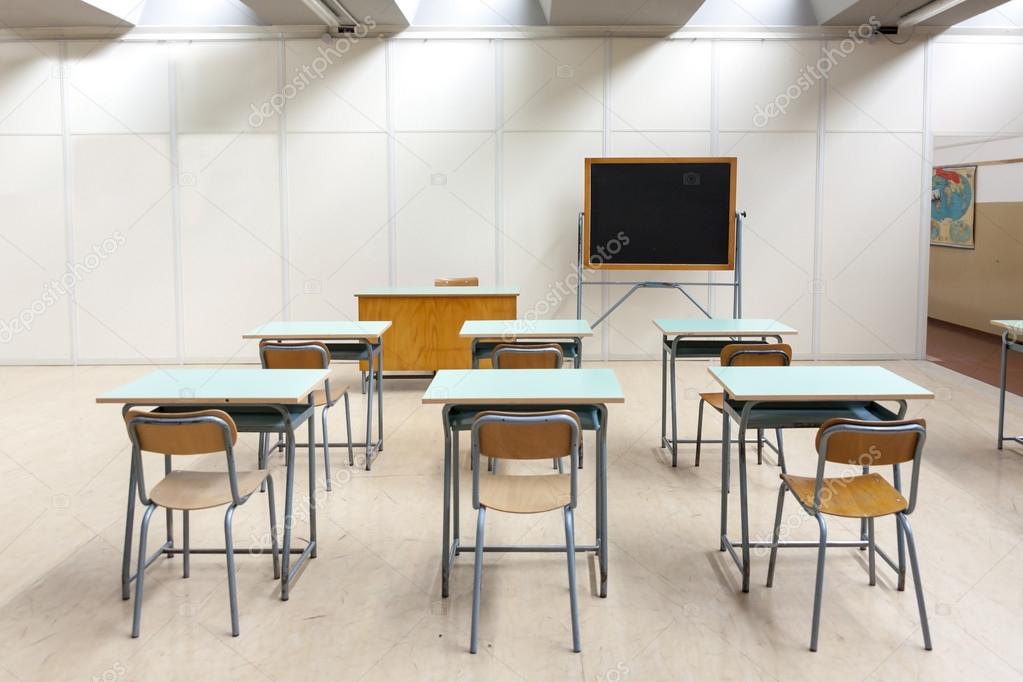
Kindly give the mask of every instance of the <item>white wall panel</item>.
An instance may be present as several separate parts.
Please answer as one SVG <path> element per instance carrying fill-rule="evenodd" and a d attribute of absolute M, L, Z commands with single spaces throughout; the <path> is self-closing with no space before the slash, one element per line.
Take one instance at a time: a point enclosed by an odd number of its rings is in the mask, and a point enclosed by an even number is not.
<path fill-rule="evenodd" d="M 720 87 L 720 130 L 763 130 L 809 131 L 817 128 L 819 82 L 812 82 L 809 89 L 802 88 L 798 81 L 808 66 L 815 65 L 820 56 L 820 43 L 816 41 L 724 41 L 718 44 Z M 785 112 L 772 117 L 767 107 L 780 99 Z"/>
<path fill-rule="evenodd" d="M 1023 89 L 1020 85 L 1019 74 L 1023 73 L 1023 42 L 982 42 L 947 42 L 936 40 L 933 47 L 932 124 L 935 133 L 1003 132 L 1023 132 Z"/>
<path fill-rule="evenodd" d="M 433 41 L 401 40 L 393 44 L 393 62 L 391 70 L 393 101 L 393 123 L 396 130 L 492 130 L 494 126 L 495 81 L 494 76 L 494 50 L 492 41 L 474 40 Z"/>
<path fill-rule="evenodd" d="M 273 96 L 277 91 L 277 43 L 272 41 L 253 41 L 249 42 L 200 42 L 174 46 L 177 63 L 177 78 L 178 130 L 183 133 L 234 133 L 249 132 L 274 133 L 278 127 L 280 118 L 269 107 Z"/>
<path fill-rule="evenodd" d="M 167 132 L 169 128 L 168 84 L 170 48 L 165 44 L 146 44 L 84 41 L 68 43 L 68 96 L 71 133 L 144 133 Z"/>
<path fill-rule="evenodd" d="M 711 43 L 706 41 L 663 40 L 636 38 L 612 39 L 611 112 L 611 125 L 614 130 L 709 130 L 711 126 Z"/>
<path fill-rule="evenodd" d="M 240 342 L 243 331 L 281 316 L 283 310 L 282 291 L 282 264 L 277 161 L 277 138 L 265 135 L 224 135 L 184 135 L 179 138 L 182 174 L 181 216 L 184 310 L 184 348 L 186 359 L 219 358 L 256 359 L 254 346 Z"/>
<path fill-rule="evenodd" d="M 920 219 L 920 203 L 922 199 L 920 135 L 857 134 L 837 133 L 827 134 L 823 197 L 823 292 L 821 336 L 821 356 L 912 355 L 916 350 L 919 245 L 924 233 Z"/>
<path fill-rule="evenodd" d="M 836 65 L 828 75 L 827 129 L 837 131 L 896 131 L 921 130 L 923 122 L 924 72 L 924 43 L 915 41 L 906 45 L 898 46 L 886 43 L 863 44 L 844 57 L 835 42 L 828 42 L 827 50 L 839 50 L 835 55 Z"/>
<path fill-rule="evenodd" d="M 534 40 L 507 40 L 504 45 L 504 118 L 506 130 L 602 130 L 603 116 L 604 40 L 595 38 L 580 39 Z"/>
<path fill-rule="evenodd" d="M 289 245 L 288 270 L 290 274 L 291 319 L 357 319 L 357 305 L 353 293 L 360 288 L 386 286 L 388 281 L 387 218 L 387 141 L 384 133 L 354 134 L 293 134 L 288 136 L 288 211 Z"/>
<path fill-rule="evenodd" d="M 720 154 L 738 158 L 737 209 L 746 211 L 743 236 L 743 317 L 779 319 L 800 331 L 799 336 L 787 340 L 798 355 L 804 356 L 811 351 L 812 319 L 810 288 L 813 277 L 814 243 L 814 213 L 817 139 L 815 133 L 730 133 L 721 135 Z M 731 311 L 731 289 L 719 289 L 715 298 L 715 314 L 725 315 Z"/>
<path fill-rule="evenodd" d="M 0 133 L 11 134 L 32 134 L 61 133 L 59 74 L 59 44 L 55 42 L 10 42 L 0 44 Z"/>
<path fill-rule="evenodd" d="M 601 154 L 601 133 L 506 133 L 504 139 L 504 243 L 505 284 L 520 287 L 519 316 L 534 315 L 541 318 L 575 317 L 575 293 L 565 295 L 563 283 L 572 272 L 577 260 L 577 223 L 583 200 L 584 158 Z"/>
<path fill-rule="evenodd" d="M 493 285 L 495 281 L 495 224 L 494 207 L 495 139 L 493 133 L 402 133 L 397 136 L 396 164 L 397 184 L 397 285 L 430 285 L 435 277 L 462 276 L 479 276 L 482 285 Z"/>
<path fill-rule="evenodd" d="M 73 221 L 75 232 L 75 264 L 88 265 L 99 257 L 99 265 L 88 272 L 76 287 L 79 355 L 83 361 L 172 359 L 177 357 L 174 252 L 171 213 L 169 144 L 166 136 L 90 135 L 73 137 Z"/>
<path fill-rule="evenodd" d="M 373 37 L 355 41 L 346 48 L 344 41 L 298 40 L 285 42 L 285 83 L 293 87 L 286 94 L 294 94 L 287 102 L 287 125 L 290 132 L 308 132 L 381 131 L 386 129 L 386 72 L 384 43 Z"/>
<path fill-rule="evenodd" d="M 50 283 L 64 274 L 66 258 L 62 152 L 60 137 L 26 137 L 0 136 L 0 234 L 0 361 L 70 361 L 69 297 L 66 289 L 49 297 L 43 297 L 46 291 L 54 292 Z M 11 321 L 20 318 L 28 324 L 19 327 Z"/>

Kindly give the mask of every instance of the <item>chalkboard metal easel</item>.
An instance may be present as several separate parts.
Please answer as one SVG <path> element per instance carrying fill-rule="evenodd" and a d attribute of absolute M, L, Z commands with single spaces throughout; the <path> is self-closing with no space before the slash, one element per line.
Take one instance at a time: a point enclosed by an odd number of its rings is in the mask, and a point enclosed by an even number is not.
<path fill-rule="evenodd" d="M 733 272 L 733 282 L 696 282 L 640 281 L 586 281 L 584 262 L 584 213 L 580 212 L 578 218 L 577 272 L 579 280 L 576 288 L 577 306 L 577 319 L 582 319 L 583 289 L 584 285 L 619 286 L 630 286 L 629 290 L 591 324 L 594 329 L 605 320 L 620 306 L 637 291 L 641 289 L 676 289 L 707 317 L 711 318 L 712 314 L 687 291 L 684 287 L 723 287 L 732 288 L 733 302 L 732 317 L 737 319 L 742 317 L 741 277 L 742 227 L 745 211 L 735 212 L 735 266 Z"/>

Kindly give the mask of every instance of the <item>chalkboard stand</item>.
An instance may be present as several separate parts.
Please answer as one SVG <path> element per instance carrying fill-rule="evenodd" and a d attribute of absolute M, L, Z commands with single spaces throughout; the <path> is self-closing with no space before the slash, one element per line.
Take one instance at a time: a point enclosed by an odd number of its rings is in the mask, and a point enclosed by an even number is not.
<path fill-rule="evenodd" d="M 733 289 L 733 304 L 732 317 L 737 319 L 742 317 L 741 280 L 742 227 L 745 212 L 741 211 L 735 214 L 735 265 L 732 282 L 679 282 L 655 281 L 586 281 L 584 265 L 584 213 L 579 212 L 578 225 L 577 273 L 579 279 L 577 288 L 577 319 L 582 319 L 583 289 L 584 285 L 617 286 L 630 286 L 629 290 L 623 295 L 606 311 L 590 325 L 595 328 L 600 324 L 639 289 L 676 289 L 707 317 L 712 318 L 711 313 L 695 299 L 684 287 L 727 287 Z"/>

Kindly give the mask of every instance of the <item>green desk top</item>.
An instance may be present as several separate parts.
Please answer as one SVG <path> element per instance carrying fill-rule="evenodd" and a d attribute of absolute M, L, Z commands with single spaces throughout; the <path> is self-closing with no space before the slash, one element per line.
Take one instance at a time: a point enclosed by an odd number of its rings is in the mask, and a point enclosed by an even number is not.
<path fill-rule="evenodd" d="M 820 401 L 833 400 L 868 401 L 934 398 L 933 393 L 884 368 L 877 366 L 815 366 L 763 367 L 738 366 L 732 367 L 712 367 L 708 370 L 732 399 L 743 401 Z"/>
<path fill-rule="evenodd" d="M 659 318 L 653 321 L 655 326 L 666 336 L 709 337 L 751 336 L 780 335 L 791 335 L 798 334 L 797 330 L 775 320 L 767 319 L 699 318 L 675 319 Z"/>
<path fill-rule="evenodd" d="M 455 297 L 478 296 L 518 296 L 520 292 L 515 288 L 498 287 L 444 286 L 438 287 L 426 286 L 424 287 L 390 287 L 365 289 L 355 293 L 355 297 Z"/>
<path fill-rule="evenodd" d="M 289 339 L 326 341 L 331 340 L 377 340 L 391 325 L 391 321 L 283 321 L 266 323 L 244 334 L 244 339 Z"/>
<path fill-rule="evenodd" d="M 589 337 L 593 335 L 593 331 L 588 322 L 584 320 L 568 319 L 518 320 L 471 320 L 464 322 L 460 332 L 460 337 L 475 338 L 492 338 L 506 340 L 533 338 L 562 338 Z"/>
<path fill-rule="evenodd" d="M 1018 334 L 1023 335 L 1023 320 L 990 320 L 991 324 L 996 327 Z"/>
<path fill-rule="evenodd" d="M 145 405 L 180 404 L 209 405 L 219 403 L 246 404 L 297 404 L 306 402 L 308 394 L 318 388 L 329 375 L 329 370 L 271 370 L 254 368 L 190 369 L 174 368 L 151 371 L 142 377 L 103 394 L 96 398 L 96 403 L 131 403 Z"/>
<path fill-rule="evenodd" d="M 527 369 L 501 370 L 485 369 L 481 370 L 439 370 L 421 400 L 425 404 L 544 404 L 587 404 L 624 403 L 624 395 L 613 369 Z"/>

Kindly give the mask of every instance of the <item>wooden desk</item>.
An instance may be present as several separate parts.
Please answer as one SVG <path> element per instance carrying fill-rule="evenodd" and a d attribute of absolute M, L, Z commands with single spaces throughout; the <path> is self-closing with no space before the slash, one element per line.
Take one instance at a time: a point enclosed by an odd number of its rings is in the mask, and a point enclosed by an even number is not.
<path fill-rule="evenodd" d="M 407 287 L 397 288 L 368 289 L 356 293 L 359 307 L 359 319 L 363 321 L 392 320 L 392 327 L 383 334 L 387 350 L 387 370 L 436 371 L 442 369 L 466 369 L 471 367 L 471 339 L 459 337 L 460 329 L 466 320 L 500 320 L 516 318 L 518 290 L 509 288 L 481 287 Z"/>
<path fill-rule="evenodd" d="M 708 370 L 725 392 L 723 416 L 720 539 L 719 549 L 730 553 L 742 575 L 742 592 L 748 592 L 750 583 L 750 551 L 752 547 L 771 547 L 771 542 L 751 542 L 748 521 L 748 493 L 746 462 L 746 429 L 751 428 L 815 428 L 832 418 L 843 417 L 874 421 L 889 421 L 905 418 L 908 399 L 933 399 L 934 393 L 882 367 L 865 365 L 855 366 L 814 366 L 766 367 L 746 366 L 712 367 Z M 737 421 L 741 538 L 739 543 L 731 542 L 727 533 L 730 466 L 731 420 Z M 867 523 L 862 520 L 860 542 L 854 546 L 865 546 Z M 800 541 L 788 541 L 778 546 L 818 546 Z M 881 401 L 896 402 L 900 408 L 895 412 L 881 405 Z M 736 554 L 735 546 L 741 547 L 741 556 Z"/>
<path fill-rule="evenodd" d="M 310 394 L 322 385 L 329 375 L 329 370 L 278 370 L 226 368 L 216 369 L 169 368 L 157 370 L 97 397 L 96 403 L 123 404 L 125 410 L 134 406 L 157 407 L 167 409 L 217 409 L 225 411 L 234 419 L 239 432 L 262 433 L 286 433 L 286 481 L 284 534 L 282 552 L 281 599 L 287 600 L 293 583 L 307 559 L 316 557 L 315 430 L 314 409 Z M 303 549 L 291 549 L 294 519 L 294 487 L 296 448 L 294 431 L 304 421 L 308 423 L 309 541 Z M 133 458 L 129 480 L 129 490 L 122 564 L 122 598 L 128 599 L 129 583 L 136 578 L 130 574 L 135 500 L 136 471 Z M 179 554 L 183 550 L 174 546 L 172 510 L 167 509 L 167 540 L 153 556 Z M 290 563 L 292 552 L 298 555 L 295 564 Z M 221 553 L 221 550 L 201 550 L 205 553 Z"/>
<path fill-rule="evenodd" d="M 422 403 L 443 405 L 442 416 L 445 437 L 443 493 L 442 596 L 448 597 L 451 564 L 460 552 L 473 550 L 474 544 L 463 546 L 460 539 L 459 502 L 458 431 L 469 429 L 476 414 L 490 409 L 538 411 L 550 409 L 571 409 L 578 414 L 583 429 L 594 430 L 597 436 L 596 469 L 596 542 L 592 545 L 576 545 L 576 552 L 594 552 L 598 555 L 600 597 L 606 597 L 608 566 L 607 467 L 607 404 L 624 403 L 625 398 L 615 373 L 609 369 L 578 369 L 570 371 L 547 369 L 483 370 L 439 371 L 422 398 Z M 483 551 L 564 551 L 565 547 L 533 546 L 486 546 Z"/>
<path fill-rule="evenodd" d="M 991 324 L 1002 331 L 1001 338 L 1001 355 L 1000 378 L 999 408 L 997 446 L 999 450 L 1003 449 L 1003 443 L 1010 441 L 1023 445 L 1023 435 L 1005 436 L 1004 425 L 1007 374 L 1008 352 L 1013 351 L 1023 353 L 1023 320 L 991 320 Z"/>

